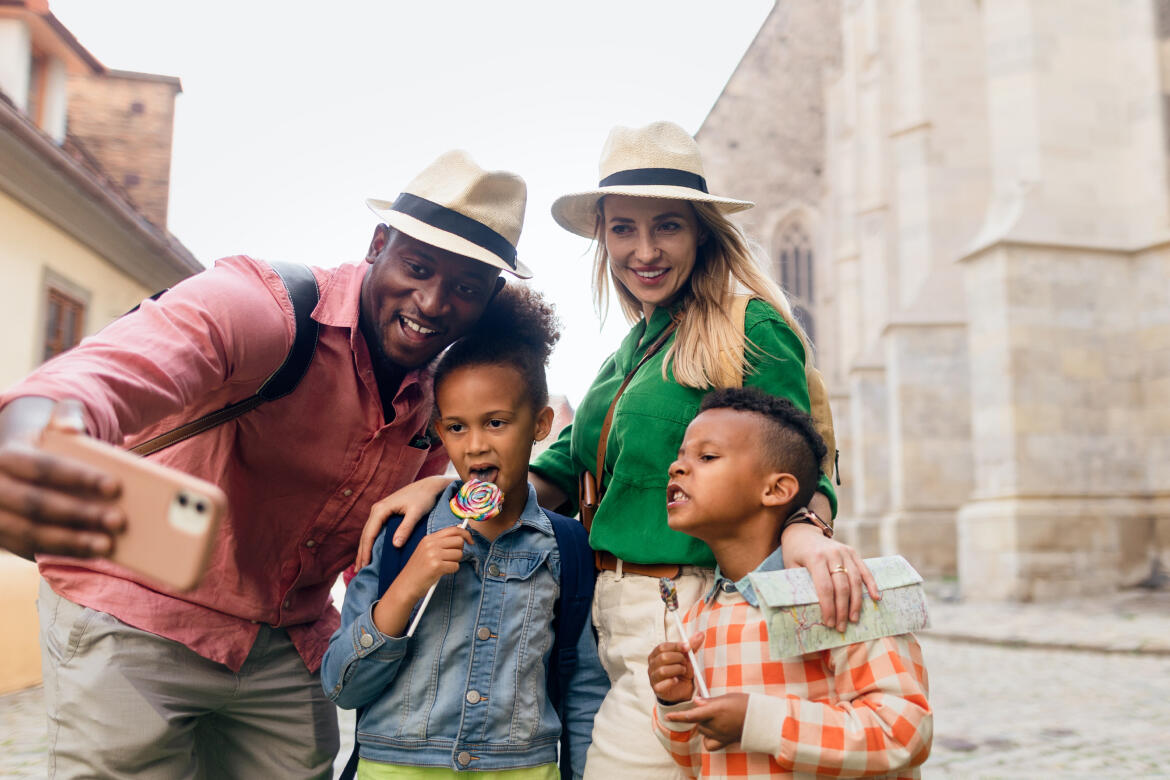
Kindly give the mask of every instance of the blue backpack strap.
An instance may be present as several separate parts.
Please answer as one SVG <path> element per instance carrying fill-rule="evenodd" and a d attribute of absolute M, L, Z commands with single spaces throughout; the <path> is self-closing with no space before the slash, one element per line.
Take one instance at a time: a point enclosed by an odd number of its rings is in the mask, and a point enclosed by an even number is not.
<path fill-rule="evenodd" d="M 560 578 L 560 594 L 554 609 L 553 625 L 554 639 L 548 671 L 547 692 L 561 721 L 560 773 L 563 780 L 572 780 L 570 740 L 565 702 L 571 680 L 577 665 L 576 645 L 589 619 L 596 577 L 593 552 L 588 543 L 588 533 L 579 521 L 548 510 L 543 510 L 552 524 L 559 552 L 561 569 Z"/>
<path fill-rule="evenodd" d="M 396 515 L 388 519 L 385 525 L 386 536 L 383 545 L 382 554 L 379 564 L 379 593 L 384 594 L 386 590 L 401 571 L 426 533 L 427 517 L 423 517 L 415 526 L 403 547 L 395 547 L 391 541 L 394 533 L 401 524 L 402 516 Z M 359 749 L 356 737 L 356 725 L 360 720 L 365 711 L 365 707 L 359 707 L 355 717 L 355 737 L 353 749 L 344 769 L 339 776 L 339 780 L 353 780 L 356 776 L 356 771 L 359 758 Z"/>

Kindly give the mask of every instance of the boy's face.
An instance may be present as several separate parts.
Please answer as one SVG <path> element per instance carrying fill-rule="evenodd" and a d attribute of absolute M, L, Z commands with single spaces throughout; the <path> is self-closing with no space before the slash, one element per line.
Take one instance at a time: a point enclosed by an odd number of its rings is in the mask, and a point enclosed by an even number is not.
<path fill-rule="evenodd" d="M 667 498 L 668 525 L 673 529 L 703 540 L 733 535 L 737 524 L 745 518 L 758 512 L 763 504 L 772 471 L 763 464 L 760 437 L 761 422 L 755 414 L 723 408 L 701 412 L 688 426 L 676 460 L 670 465 Z"/>
<path fill-rule="evenodd" d="M 509 365 L 472 365 L 457 369 L 448 374 L 436 389 L 436 402 L 439 412 L 436 427 L 461 480 L 477 479 L 495 483 L 505 494 L 505 501 L 521 492 L 526 502 L 528 466 L 533 443 L 548 435 L 553 417 L 553 410 L 546 406 L 538 412 L 532 408 L 523 377 L 519 371 Z"/>

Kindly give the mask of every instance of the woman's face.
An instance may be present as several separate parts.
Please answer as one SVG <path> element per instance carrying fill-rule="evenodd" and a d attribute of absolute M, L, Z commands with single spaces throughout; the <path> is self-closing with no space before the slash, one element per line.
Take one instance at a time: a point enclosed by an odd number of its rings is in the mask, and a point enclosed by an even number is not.
<path fill-rule="evenodd" d="M 644 314 L 648 319 L 655 307 L 668 305 L 685 286 L 695 266 L 698 247 L 704 237 L 695 212 L 689 201 L 682 200 L 615 195 L 605 196 L 602 205 L 604 238 L 612 272 L 617 278 L 642 305 Z"/>

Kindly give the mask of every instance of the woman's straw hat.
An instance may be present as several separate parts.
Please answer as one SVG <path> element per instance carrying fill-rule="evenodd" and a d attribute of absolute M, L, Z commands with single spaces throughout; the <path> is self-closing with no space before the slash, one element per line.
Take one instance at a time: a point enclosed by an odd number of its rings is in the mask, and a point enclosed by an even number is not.
<path fill-rule="evenodd" d="M 367 204 L 386 224 L 423 242 L 507 271 L 520 278 L 529 278 L 533 274 L 517 259 L 516 246 L 521 233 L 526 203 L 526 184 L 520 176 L 507 171 L 486 171 L 478 166 L 465 151 L 455 150 L 443 154 L 416 177 L 393 202 L 368 198 Z"/>
<path fill-rule="evenodd" d="M 551 211 L 556 222 L 569 231 L 585 237 L 594 237 L 599 200 L 606 195 L 615 194 L 634 196 L 678 199 L 710 203 L 726 214 L 752 208 L 752 202 L 713 195 L 708 192 L 698 145 L 684 129 L 673 123 L 662 121 L 640 128 L 615 127 L 611 132 L 602 151 L 600 166 L 600 180 L 597 189 L 562 196 L 553 203 Z"/>

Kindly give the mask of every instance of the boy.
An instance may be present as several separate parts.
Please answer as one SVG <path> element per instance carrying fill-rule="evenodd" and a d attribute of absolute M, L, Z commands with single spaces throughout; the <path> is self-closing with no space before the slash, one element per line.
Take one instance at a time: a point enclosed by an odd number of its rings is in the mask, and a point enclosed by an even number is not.
<path fill-rule="evenodd" d="M 705 648 L 701 656 L 711 699 L 695 697 L 693 674 L 682 643 L 668 642 L 658 645 L 649 656 L 649 678 L 659 702 L 653 717 L 660 740 L 690 777 L 786 778 L 813 775 L 920 777 L 917 768 L 930 753 L 932 720 L 920 647 L 912 634 L 890 636 L 779 660 L 769 658 L 766 625 L 747 574 L 783 568 L 778 542 L 786 518 L 809 501 L 825 449 L 809 418 L 786 401 L 751 389 L 730 389 L 709 394 L 687 430 L 667 488 L 668 525 L 708 543 L 718 563 L 715 586 L 684 617 L 692 649 Z"/>

